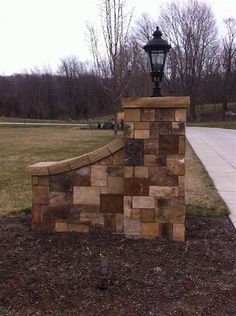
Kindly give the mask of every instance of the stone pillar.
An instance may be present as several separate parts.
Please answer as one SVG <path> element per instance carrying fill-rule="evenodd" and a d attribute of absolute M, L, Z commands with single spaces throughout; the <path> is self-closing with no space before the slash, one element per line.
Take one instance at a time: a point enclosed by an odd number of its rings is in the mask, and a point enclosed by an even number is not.
<path fill-rule="evenodd" d="M 188 106 L 190 102 L 189 97 L 150 97 L 146 98 L 129 98 L 123 99 L 122 103 L 124 110 L 125 132 L 124 165 L 124 232 L 127 237 L 145 237 L 149 238 L 153 237 L 162 236 L 172 240 L 185 240 L 185 234 L 185 148 L 186 144 L 185 135 L 185 124 Z"/>

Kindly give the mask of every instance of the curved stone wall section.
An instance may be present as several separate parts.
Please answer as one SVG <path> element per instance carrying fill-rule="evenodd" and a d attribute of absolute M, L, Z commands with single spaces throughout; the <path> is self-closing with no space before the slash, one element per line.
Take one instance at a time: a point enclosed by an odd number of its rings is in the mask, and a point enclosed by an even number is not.
<path fill-rule="evenodd" d="M 95 226 L 102 227 L 107 231 L 121 233 L 123 232 L 123 192 L 124 188 L 123 179 L 124 174 L 123 161 L 123 149 L 124 143 L 123 139 L 117 139 L 109 144 L 85 155 L 76 158 L 55 162 L 41 162 L 28 167 L 28 171 L 32 176 L 32 191 L 33 195 L 32 212 L 32 224 L 34 228 L 45 230 L 88 232 Z"/>

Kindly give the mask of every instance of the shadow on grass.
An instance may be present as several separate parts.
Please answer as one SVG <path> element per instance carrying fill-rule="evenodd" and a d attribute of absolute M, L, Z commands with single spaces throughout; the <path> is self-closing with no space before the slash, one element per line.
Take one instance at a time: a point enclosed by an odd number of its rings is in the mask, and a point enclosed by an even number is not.
<path fill-rule="evenodd" d="M 192 216 L 198 216 L 212 218 L 223 218 L 228 216 L 229 214 L 229 212 L 227 208 L 220 208 L 218 209 L 214 207 L 207 207 L 203 205 L 199 204 L 187 204 L 186 207 L 186 214 Z"/>

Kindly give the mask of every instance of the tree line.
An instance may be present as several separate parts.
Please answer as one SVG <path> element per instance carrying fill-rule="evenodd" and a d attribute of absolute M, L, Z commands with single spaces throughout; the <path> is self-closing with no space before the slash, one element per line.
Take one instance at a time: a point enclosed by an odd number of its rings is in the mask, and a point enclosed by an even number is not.
<path fill-rule="evenodd" d="M 0 77 L 0 116 L 48 119 L 75 119 L 119 112 L 121 97 L 150 96 L 152 89 L 152 84 L 150 79 L 148 61 L 142 48 L 151 38 L 157 24 L 163 33 L 163 37 L 168 40 L 172 47 L 168 56 L 162 88 L 164 95 L 190 95 L 191 103 L 189 115 L 192 120 L 198 116 L 198 105 L 222 103 L 224 111 L 227 111 L 228 102 L 236 100 L 236 19 L 230 18 L 224 20 L 225 31 L 223 36 L 219 34 L 212 9 L 206 4 L 198 0 L 188 0 L 184 2 L 172 1 L 161 8 L 157 21 L 152 20 L 147 14 L 143 14 L 136 23 L 132 24 L 133 13 L 127 11 L 124 0 L 102 0 L 100 8 L 101 29 L 99 33 L 92 24 L 88 25 L 88 34 L 92 59 L 91 63 L 81 61 L 75 56 L 61 60 L 57 71 L 53 72 L 47 69 L 32 71 L 26 74 L 18 74 Z"/>

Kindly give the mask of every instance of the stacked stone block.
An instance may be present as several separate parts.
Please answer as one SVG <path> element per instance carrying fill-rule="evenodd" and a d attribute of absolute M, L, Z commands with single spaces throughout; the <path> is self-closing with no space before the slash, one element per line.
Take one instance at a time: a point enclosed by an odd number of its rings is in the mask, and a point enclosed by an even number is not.
<path fill-rule="evenodd" d="M 152 237 L 163 236 L 175 240 L 184 240 L 185 232 L 185 190 L 184 186 L 185 168 L 184 158 L 185 150 L 185 124 L 189 99 L 185 98 L 133 98 L 123 100 L 125 127 L 124 172 L 124 235 L 131 237 Z"/>
<path fill-rule="evenodd" d="M 87 232 L 95 227 L 101 227 L 110 232 L 123 233 L 123 201 L 124 185 L 123 148 L 124 144 L 123 139 L 118 139 L 110 144 L 88 154 L 79 157 L 58 162 L 49 162 L 36 164 L 28 168 L 32 176 L 32 191 L 33 195 L 32 216 L 32 223 L 34 228 L 45 230 Z"/>

